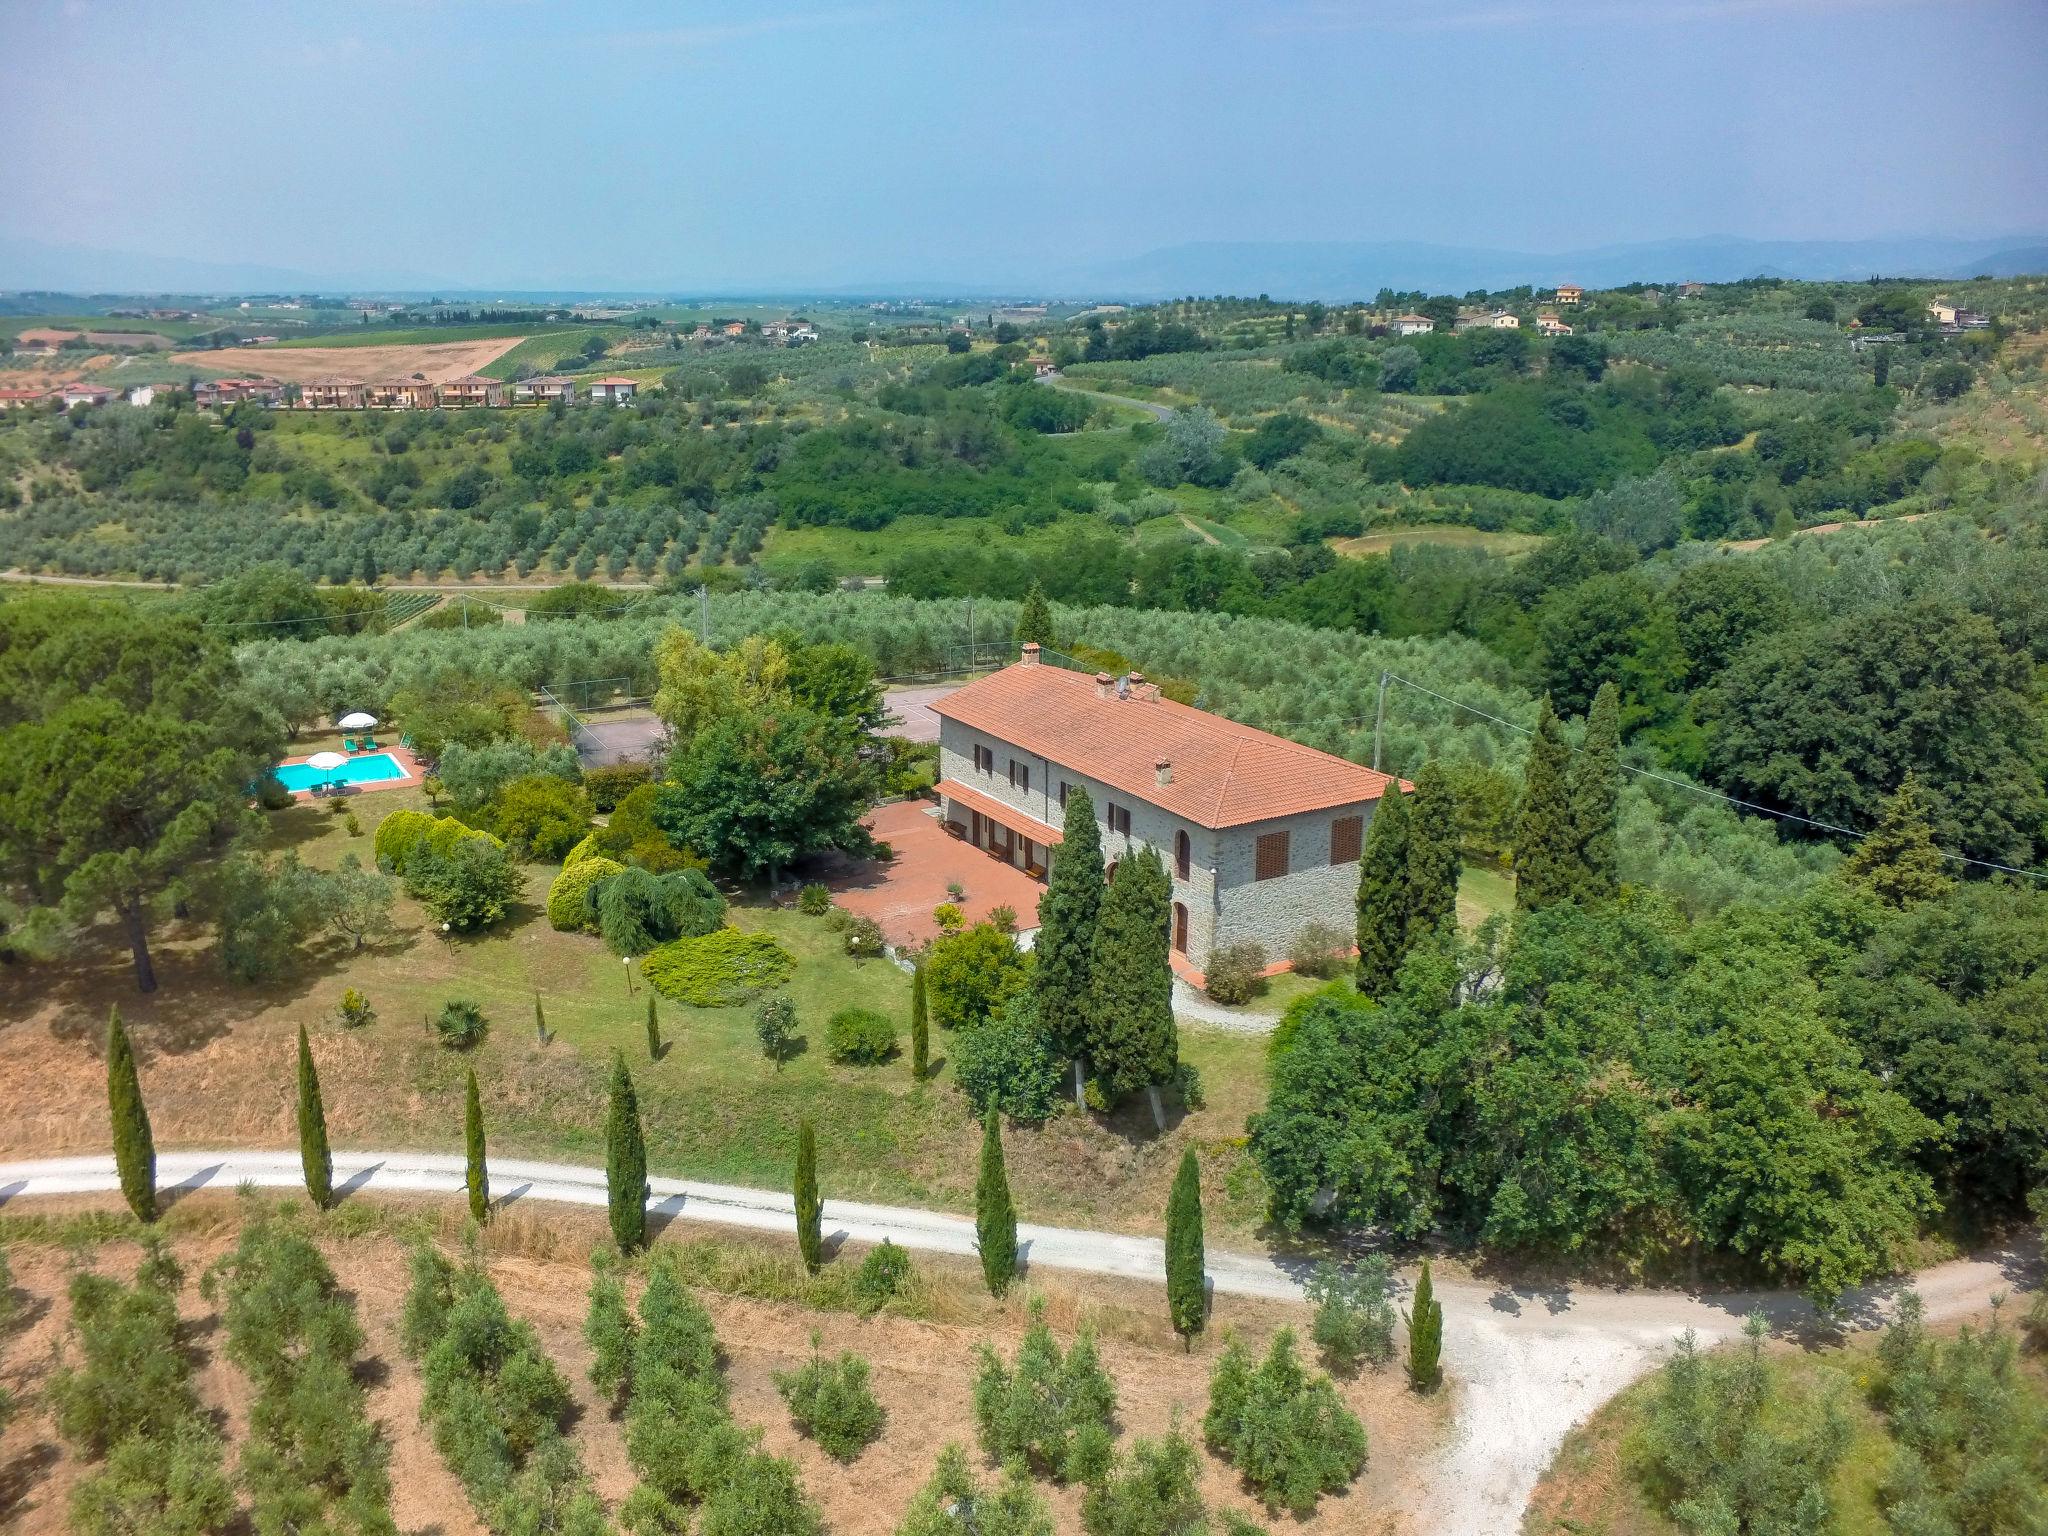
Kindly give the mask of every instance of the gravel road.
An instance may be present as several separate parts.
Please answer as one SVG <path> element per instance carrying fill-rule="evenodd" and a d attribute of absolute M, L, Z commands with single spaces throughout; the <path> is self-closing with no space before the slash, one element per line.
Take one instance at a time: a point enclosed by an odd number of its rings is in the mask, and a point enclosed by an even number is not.
<path fill-rule="evenodd" d="M 1516 1529 L 1529 1494 L 1568 1430 L 1657 1361 L 1685 1328 L 1710 1341 L 1735 1337 L 1748 1311 L 1762 1309 L 1780 1332 L 1797 1337 L 1821 1326 L 1809 1304 L 1787 1293 L 1694 1294 L 1575 1286 L 1526 1290 L 1446 1275 L 1435 1286 L 1446 1311 L 1444 1363 L 1457 1392 L 1451 1439 L 1434 1474 L 1419 1526 L 1442 1536 L 1501 1536 Z M 1163 1245 L 1145 1237 L 1020 1224 L 1020 1255 L 1028 1264 L 1142 1280 L 1163 1279 Z M 793 1204 L 788 1193 L 654 1177 L 650 1209 L 663 1217 L 778 1232 L 793 1230 Z M 975 1253 L 972 1219 L 915 1209 L 826 1201 L 825 1233 L 866 1244 L 888 1237 L 908 1248 L 965 1256 Z M 158 1160 L 159 1187 L 168 1192 L 233 1188 L 244 1182 L 277 1189 L 302 1186 L 297 1152 L 228 1151 L 163 1153 Z M 450 1155 L 393 1152 L 335 1154 L 336 1192 L 463 1193 L 464 1160 Z M 1932 1322 L 1972 1314 L 2029 1277 L 2018 1251 L 1940 1265 L 1913 1278 Z M 493 1195 L 505 1204 L 529 1199 L 592 1206 L 606 1205 L 603 1169 L 496 1158 L 491 1163 Z M 119 1188 L 111 1157 L 0 1163 L 0 1205 L 22 1198 L 108 1191 Z M 1298 1300 L 1301 1268 L 1273 1255 L 1210 1251 L 1209 1278 L 1217 1292 Z M 1845 1327 L 1877 1327 L 1902 1284 L 1854 1293 L 1844 1303 Z"/>

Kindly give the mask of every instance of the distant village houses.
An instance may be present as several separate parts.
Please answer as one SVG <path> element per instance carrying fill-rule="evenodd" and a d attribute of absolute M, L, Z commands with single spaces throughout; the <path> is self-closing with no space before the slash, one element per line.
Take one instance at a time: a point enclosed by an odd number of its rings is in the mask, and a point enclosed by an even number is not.
<path fill-rule="evenodd" d="M 1413 313 L 1397 316 L 1391 323 L 1391 328 L 1396 335 L 1404 337 L 1431 333 L 1434 329 L 1434 321 L 1429 317 Z"/>
<path fill-rule="evenodd" d="M 1575 306 L 1582 303 L 1585 290 L 1578 284 L 1565 284 L 1557 287 L 1554 292 L 1555 302 L 1562 306 Z"/>

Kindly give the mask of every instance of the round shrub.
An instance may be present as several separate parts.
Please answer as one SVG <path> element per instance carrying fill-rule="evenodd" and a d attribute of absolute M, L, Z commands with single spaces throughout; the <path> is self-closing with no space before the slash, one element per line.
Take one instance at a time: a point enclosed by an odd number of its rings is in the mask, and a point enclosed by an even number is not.
<path fill-rule="evenodd" d="M 621 871 L 624 866 L 600 855 L 591 855 L 565 867 L 551 883 L 547 900 L 547 914 L 551 926 L 558 931 L 587 931 L 592 925 L 586 914 L 587 899 L 594 888 Z"/>
<path fill-rule="evenodd" d="M 980 1115 L 993 1106 L 1020 1123 L 1039 1124 L 1052 1116 L 1059 1101 L 1060 1063 L 1027 995 L 1012 1001 L 1002 1012 L 980 1024 L 955 1032 L 951 1050 L 956 1078 L 964 1095 Z"/>
<path fill-rule="evenodd" d="M 1322 922 L 1311 922 L 1303 928 L 1289 949 L 1289 958 L 1293 969 L 1297 974 L 1328 981 L 1345 972 L 1350 964 L 1351 936 L 1335 925 Z"/>
<path fill-rule="evenodd" d="M 457 1050 L 467 1050 L 481 1043 L 488 1031 L 489 1020 L 478 1004 L 465 999 L 452 999 L 447 1002 L 434 1020 L 435 1031 L 444 1047 Z"/>
<path fill-rule="evenodd" d="M 394 873 L 403 873 L 405 862 L 434 827 L 437 818 L 422 811 L 401 810 L 389 814 L 378 827 L 373 844 L 374 853 L 379 866 Z"/>
<path fill-rule="evenodd" d="M 787 981 L 794 970 L 794 959 L 770 934 L 726 927 L 707 935 L 677 939 L 651 950 L 642 962 L 642 975 L 661 995 L 698 1007 L 732 1006 Z"/>
<path fill-rule="evenodd" d="M 871 1065 L 885 1062 L 896 1050 L 896 1028 L 892 1020 L 870 1009 L 851 1007 L 835 1012 L 828 1021 L 826 1035 L 828 1054 L 835 1062 Z"/>
<path fill-rule="evenodd" d="M 911 1278 L 911 1260 L 906 1250 L 885 1237 L 881 1243 L 869 1251 L 859 1267 L 853 1286 L 863 1315 L 872 1315 L 905 1290 Z"/>
<path fill-rule="evenodd" d="M 868 917 L 850 917 L 843 929 L 847 955 L 857 959 L 879 958 L 885 953 L 886 941 L 883 931 L 878 923 Z"/>
<path fill-rule="evenodd" d="M 596 833 L 586 835 L 569 849 L 563 858 L 563 869 L 572 867 L 596 851 Z"/>
<path fill-rule="evenodd" d="M 293 795 L 282 783 L 274 772 L 266 772 L 257 779 L 255 792 L 258 805 L 266 811 L 280 811 L 293 804 Z"/>
<path fill-rule="evenodd" d="M 1211 952 L 1205 975 L 1205 990 L 1211 999 L 1227 1005 L 1239 1005 L 1249 1002 L 1261 989 L 1267 954 L 1261 945 L 1250 942 L 1222 946 Z"/>

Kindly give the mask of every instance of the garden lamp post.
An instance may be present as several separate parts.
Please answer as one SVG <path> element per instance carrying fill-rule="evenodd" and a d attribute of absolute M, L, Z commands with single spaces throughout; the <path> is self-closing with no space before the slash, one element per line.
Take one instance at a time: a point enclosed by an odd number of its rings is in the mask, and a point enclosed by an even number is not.
<path fill-rule="evenodd" d="M 629 998 L 635 995 L 632 973 L 633 958 L 629 955 L 622 957 L 622 959 Z"/>

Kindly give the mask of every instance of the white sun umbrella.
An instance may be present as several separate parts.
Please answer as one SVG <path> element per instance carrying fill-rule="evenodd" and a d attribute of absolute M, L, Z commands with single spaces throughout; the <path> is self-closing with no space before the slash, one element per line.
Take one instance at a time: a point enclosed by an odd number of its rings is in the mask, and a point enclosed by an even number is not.
<path fill-rule="evenodd" d="M 324 774 L 345 766 L 348 760 L 344 754 L 331 751 L 326 751 L 314 754 L 307 759 L 308 766 Z"/>
<path fill-rule="evenodd" d="M 379 723 L 376 717 L 366 712 L 356 711 L 343 716 L 337 722 L 338 727 L 345 730 L 367 729 L 374 727 Z"/>

